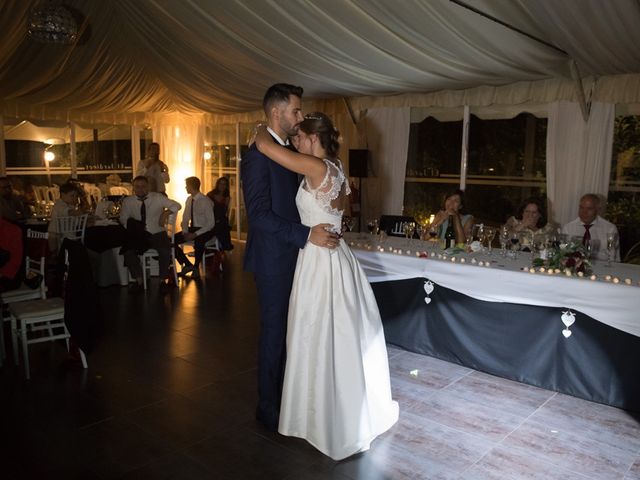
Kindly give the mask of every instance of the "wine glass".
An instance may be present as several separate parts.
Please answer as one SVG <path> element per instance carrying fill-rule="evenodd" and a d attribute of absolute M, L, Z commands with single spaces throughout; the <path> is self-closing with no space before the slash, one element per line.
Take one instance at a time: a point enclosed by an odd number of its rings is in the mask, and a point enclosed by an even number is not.
<path fill-rule="evenodd" d="M 412 244 L 411 243 L 411 237 L 413 236 L 415 229 L 415 222 L 404 222 L 403 227 L 404 233 L 407 240 L 408 245 Z"/>
<path fill-rule="evenodd" d="M 418 236 L 418 240 L 422 240 L 424 232 L 426 227 L 424 224 L 417 222 L 415 225 L 415 232 Z"/>
<path fill-rule="evenodd" d="M 510 233 L 509 229 L 506 225 L 501 227 L 499 239 L 501 248 L 501 254 L 502 256 L 506 256 L 506 251 L 507 245 L 510 239 Z"/>
<path fill-rule="evenodd" d="M 435 249 L 436 238 L 438 237 L 438 226 L 434 223 L 436 222 L 431 222 L 429 223 L 428 232 L 429 240 L 431 244 L 432 250 L 436 250 Z"/>
<path fill-rule="evenodd" d="M 492 255 L 492 244 L 495 237 L 496 231 L 494 228 L 490 227 L 486 227 L 484 230 L 485 238 L 487 243 L 488 255 Z"/>
<path fill-rule="evenodd" d="M 378 219 L 370 219 L 367 224 L 367 228 L 370 234 L 373 235 L 377 235 L 379 227 L 378 223 Z"/>
<path fill-rule="evenodd" d="M 345 229 L 347 232 L 351 232 L 355 224 L 355 218 L 351 216 L 343 216 L 343 225 Z"/>
<path fill-rule="evenodd" d="M 611 232 L 607 234 L 607 242 L 606 246 L 607 252 L 607 266 L 611 268 L 611 264 L 617 243 L 618 237 L 615 232 Z"/>
<path fill-rule="evenodd" d="M 519 233 L 514 231 L 510 233 L 511 250 L 513 253 L 514 259 L 516 259 L 519 248 L 520 240 L 520 235 Z"/>

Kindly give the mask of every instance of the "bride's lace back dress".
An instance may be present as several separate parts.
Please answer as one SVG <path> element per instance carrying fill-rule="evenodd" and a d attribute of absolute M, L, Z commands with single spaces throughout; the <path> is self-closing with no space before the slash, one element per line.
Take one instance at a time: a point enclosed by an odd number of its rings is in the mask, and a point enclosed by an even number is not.
<path fill-rule="evenodd" d="M 374 295 L 363 271 L 347 245 L 341 239 L 338 248 L 331 250 L 308 243 L 299 253 L 289 307 L 287 342 L 287 358 L 279 427 L 280 433 L 305 439 L 328 456 L 338 460 L 367 449 L 374 438 L 389 429 L 398 420 L 398 404 L 391 399 L 388 363 L 383 329 Z M 327 173 L 321 185 L 313 190 L 304 179 L 297 193 L 296 201 L 302 223 L 309 226 L 327 222 L 340 231 L 343 205 L 349 190 L 340 162 L 325 161 Z"/>

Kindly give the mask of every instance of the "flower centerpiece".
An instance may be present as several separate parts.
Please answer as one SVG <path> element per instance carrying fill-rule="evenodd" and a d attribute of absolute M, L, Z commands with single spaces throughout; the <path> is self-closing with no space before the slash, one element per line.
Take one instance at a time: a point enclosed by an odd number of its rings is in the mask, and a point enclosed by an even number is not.
<path fill-rule="evenodd" d="M 592 272 L 592 267 L 589 258 L 589 253 L 586 248 L 582 243 L 574 242 L 569 243 L 560 245 L 546 260 L 539 258 L 534 259 L 533 264 L 534 267 L 540 267 L 545 266 L 550 269 L 558 269 L 568 275 L 576 275 L 580 274 L 589 276 Z"/>

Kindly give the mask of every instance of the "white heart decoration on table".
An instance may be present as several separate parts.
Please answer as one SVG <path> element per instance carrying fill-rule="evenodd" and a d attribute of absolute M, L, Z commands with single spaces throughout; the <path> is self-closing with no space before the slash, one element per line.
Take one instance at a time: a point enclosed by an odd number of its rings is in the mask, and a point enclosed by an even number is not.
<path fill-rule="evenodd" d="M 425 303 L 428 304 L 431 302 L 431 298 L 427 296 L 427 297 L 424 298 Z"/>
<path fill-rule="evenodd" d="M 427 295 L 429 295 L 433 292 L 434 288 L 434 286 L 432 282 L 430 281 L 426 281 L 424 284 L 424 290 Z"/>
<path fill-rule="evenodd" d="M 569 327 L 574 324 L 575 320 L 575 314 L 569 310 L 564 312 L 563 313 L 561 317 L 562 321 L 566 327 Z"/>
<path fill-rule="evenodd" d="M 562 334 L 563 334 L 565 338 L 569 338 L 572 334 L 572 332 L 567 328 L 562 330 Z"/>

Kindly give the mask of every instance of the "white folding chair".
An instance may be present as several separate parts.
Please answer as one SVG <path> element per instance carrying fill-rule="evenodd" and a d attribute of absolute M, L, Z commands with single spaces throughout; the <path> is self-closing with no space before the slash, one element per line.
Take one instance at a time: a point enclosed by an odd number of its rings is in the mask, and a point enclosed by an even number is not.
<path fill-rule="evenodd" d="M 19 364 L 18 347 L 18 337 L 20 338 L 23 354 L 25 373 L 26 378 L 30 379 L 30 370 L 28 348 L 32 344 L 64 339 L 68 352 L 70 334 L 64 321 L 64 300 L 59 297 L 27 301 L 13 304 L 9 307 L 11 322 L 12 337 L 15 365 Z M 86 358 L 83 351 L 79 350 L 83 368 L 87 368 Z"/>
<path fill-rule="evenodd" d="M 90 200 L 92 205 L 97 205 L 100 201 L 102 197 L 102 193 L 99 187 L 95 185 L 93 185 L 85 184 L 84 189 L 88 196 Z"/>
<path fill-rule="evenodd" d="M 61 240 L 65 238 L 73 240 L 78 240 L 83 244 L 84 240 L 85 231 L 88 214 L 81 215 L 58 217 L 56 218 L 57 224 L 57 232 Z"/>
<path fill-rule="evenodd" d="M 201 263 L 204 267 L 206 258 L 213 257 L 217 255 L 222 255 L 222 250 L 221 245 L 217 237 L 213 236 L 210 240 L 206 242 Z M 219 271 L 222 272 L 223 268 L 222 257 L 219 263 Z"/>
<path fill-rule="evenodd" d="M 0 303 L 3 305 L 10 305 L 19 302 L 46 298 L 45 271 L 45 260 L 48 247 L 48 232 L 40 232 L 28 229 L 26 237 L 27 238 L 25 262 L 25 278 L 31 278 L 38 275 L 41 281 L 37 288 L 32 288 L 24 284 L 18 288 L 0 293 Z M 0 323 L 0 366 L 6 357 L 6 353 L 4 337 L 4 322 L 10 322 L 11 318 L 8 311 L 2 313 L 2 320 Z"/>
<path fill-rule="evenodd" d="M 174 246 L 175 242 L 176 220 L 177 214 L 170 214 L 165 225 L 165 229 L 170 240 L 170 255 L 171 257 L 169 266 L 174 278 L 174 281 L 177 286 L 178 280 L 175 262 L 175 257 Z M 145 291 L 147 288 L 147 271 L 149 276 L 151 275 L 152 267 L 152 261 L 154 257 L 158 257 L 158 253 L 156 249 L 148 249 L 140 256 L 143 274 L 143 287 Z"/>
<path fill-rule="evenodd" d="M 110 187 L 109 191 L 111 195 L 123 195 L 127 196 L 131 194 L 130 193 L 129 191 L 126 187 L 120 186 L 113 186 L 111 187 Z"/>
<path fill-rule="evenodd" d="M 218 238 L 214 236 L 209 240 L 205 243 L 205 247 L 202 255 L 201 262 L 202 267 L 204 270 L 206 258 L 210 258 L 222 253 L 221 246 Z M 188 245 L 193 247 L 194 243 L 193 241 L 187 241 L 182 244 L 184 245 Z M 195 251 L 190 251 L 186 256 L 195 257 Z M 222 261 L 220 261 L 219 265 L 219 269 L 222 273 L 223 269 Z"/>

